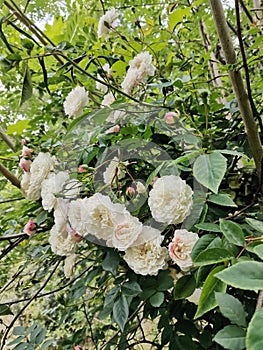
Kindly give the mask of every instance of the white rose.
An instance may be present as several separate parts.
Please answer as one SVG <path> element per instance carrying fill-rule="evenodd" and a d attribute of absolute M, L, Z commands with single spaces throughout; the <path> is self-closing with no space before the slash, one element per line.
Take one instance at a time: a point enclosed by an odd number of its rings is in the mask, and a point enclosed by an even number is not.
<path fill-rule="evenodd" d="M 81 218 L 85 232 L 94 235 L 98 239 L 102 239 L 106 241 L 112 237 L 114 229 L 113 217 L 118 214 L 124 215 L 127 211 L 124 205 L 120 204 L 115 204 L 111 201 L 109 197 L 101 194 L 97 193 L 91 197 L 83 199 L 83 204 L 81 208 Z"/>
<path fill-rule="evenodd" d="M 187 271 L 192 265 L 191 253 L 193 248 L 195 244 L 199 238 L 197 234 L 192 232 L 190 232 L 185 229 L 180 229 L 182 230 L 175 230 L 174 235 L 172 242 L 170 242 L 168 247 L 169 253 L 170 256 L 174 263 L 176 263 L 183 271 Z"/>
<path fill-rule="evenodd" d="M 151 227 L 144 226 L 140 234 L 137 239 L 132 246 L 127 249 L 124 256 L 124 260 L 126 261 L 129 266 L 135 273 L 143 275 L 157 275 L 159 270 L 167 268 L 168 253 L 166 248 L 161 246 L 163 239 L 160 231 Z"/>
<path fill-rule="evenodd" d="M 104 183 L 108 185 L 109 185 L 113 184 L 116 179 L 121 179 L 125 177 L 125 167 L 127 164 L 127 162 L 120 162 L 120 160 L 116 157 L 114 157 L 110 162 L 108 166 L 103 174 Z"/>
<path fill-rule="evenodd" d="M 116 248 L 121 251 L 124 251 L 132 245 L 137 239 L 142 230 L 142 224 L 137 218 L 133 216 L 127 211 L 123 213 L 113 213 L 112 217 L 112 221 L 114 226 L 113 230 L 113 234 L 111 238 L 107 240 L 107 245 Z"/>
<path fill-rule="evenodd" d="M 201 288 L 197 288 L 190 297 L 186 298 L 186 299 L 195 304 L 198 305 L 202 291 L 202 289 Z"/>
<path fill-rule="evenodd" d="M 187 185 L 184 180 L 177 176 L 173 175 L 168 175 L 157 179 L 153 186 L 153 189 L 150 191 L 149 196 L 148 203 L 153 217 L 156 221 L 168 224 L 178 224 L 183 222 L 187 215 L 189 215 L 192 205 L 192 198 L 193 192 L 190 186 Z"/>
<path fill-rule="evenodd" d="M 109 10 L 100 18 L 98 25 L 98 37 L 101 38 L 103 34 L 104 35 L 106 40 L 107 39 L 109 38 L 109 33 L 111 28 L 115 28 L 116 26 L 116 20 L 118 16 L 118 12 L 113 8 Z M 106 21 L 107 25 L 106 27 L 105 23 Z"/>
<path fill-rule="evenodd" d="M 47 178 L 42 182 L 41 191 L 42 205 L 44 209 L 49 211 L 50 212 L 54 207 L 56 203 L 57 199 L 54 194 L 61 192 L 62 189 L 64 184 L 69 178 L 69 174 L 66 172 L 59 172 L 58 174 L 52 173 L 49 174 Z"/>
<path fill-rule="evenodd" d="M 65 100 L 63 104 L 65 113 L 71 117 L 73 117 L 72 116 L 76 118 L 82 115 L 84 106 L 88 105 L 89 99 L 88 94 L 85 89 L 86 88 L 78 86 L 72 90 L 68 95 Z"/>
<path fill-rule="evenodd" d="M 27 193 L 30 184 L 30 180 L 31 176 L 30 172 L 24 172 L 22 176 L 21 182 L 20 185 L 21 191 L 24 196 L 26 196 L 26 191 Z"/>
<path fill-rule="evenodd" d="M 101 104 L 102 106 L 106 106 L 108 107 L 115 101 L 114 94 L 113 96 L 112 92 L 109 93 L 105 95 Z"/>
<path fill-rule="evenodd" d="M 54 216 L 54 220 L 58 233 L 59 233 L 65 237 L 67 236 L 68 216 L 69 206 L 69 202 L 66 200 L 62 198 L 58 198 L 56 203 L 55 205 Z"/>
<path fill-rule="evenodd" d="M 76 199 L 78 200 L 71 201 L 69 204 L 68 217 L 69 223 L 71 228 L 77 232 L 79 233 L 77 234 L 83 235 L 86 233 L 82 219 L 81 212 L 82 214 L 82 208 L 84 204 L 85 200 L 81 199 Z"/>
<path fill-rule="evenodd" d="M 63 256 L 67 256 L 73 254 L 76 250 L 78 246 L 78 243 L 75 237 L 70 233 L 67 234 L 66 237 L 59 232 L 58 231 L 56 225 L 54 225 L 50 231 L 49 242 L 51 246 L 51 250 L 57 255 Z"/>
<path fill-rule="evenodd" d="M 49 153 L 45 153 L 41 152 L 37 156 L 32 163 L 30 170 L 30 183 L 27 190 L 25 191 L 26 193 L 26 197 L 30 200 L 36 200 L 40 199 L 41 191 L 41 185 L 43 181 L 54 168 L 55 162 L 55 157 L 52 157 Z"/>

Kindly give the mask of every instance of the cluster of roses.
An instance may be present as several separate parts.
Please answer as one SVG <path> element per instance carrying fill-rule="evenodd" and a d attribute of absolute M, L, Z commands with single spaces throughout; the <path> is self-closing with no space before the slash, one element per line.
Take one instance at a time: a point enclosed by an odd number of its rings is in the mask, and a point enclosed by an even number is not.
<path fill-rule="evenodd" d="M 54 225 L 50 232 L 49 241 L 52 250 L 56 255 L 66 256 L 65 265 L 65 275 L 70 277 L 76 257 L 75 253 L 79 244 L 84 236 L 92 235 L 95 241 L 125 253 L 124 258 L 130 268 L 140 275 L 156 275 L 160 269 L 166 268 L 169 257 L 184 270 L 189 268 L 192 264 L 190 254 L 193 246 L 198 238 L 197 234 L 183 230 L 176 230 L 172 241 L 169 245 L 169 249 L 161 246 L 164 238 L 160 230 L 143 224 L 127 210 L 124 204 L 114 203 L 108 196 L 97 193 L 90 197 L 80 198 L 81 182 L 71 179 L 68 172 L 64 171 L 55 172 L 54 167 L 57 160 L 48 153 L 40 152 L 22 176 L 21 188 L 26 197 L 31 200 L 41 200 L 43 208 L 49 212 L 54 210 Z M 170 175 L 157 178 L 149 194 L 148 204 L 153 218 L 158 222 L 168 224 L 177 224 L 182 222 L 190 212 L 192 204 L 192 190 L 179 176 Z M 109 165 L 104 174 L 108 174 L 113 165 Z M 25 233 L 31 233 L 28 222 Z M 119 165 L 115 162 L 115 168 Z M 107 175 L 104 179 L 108 181 Z"/>

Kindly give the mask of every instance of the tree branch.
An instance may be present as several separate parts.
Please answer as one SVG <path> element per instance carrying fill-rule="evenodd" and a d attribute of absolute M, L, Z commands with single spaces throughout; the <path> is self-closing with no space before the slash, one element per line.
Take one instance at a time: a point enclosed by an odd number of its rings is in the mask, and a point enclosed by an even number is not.
<path fill-rule="evenodd" d="M 6 178 L 15 186 L 20 189 L 20 180 L 13 174 L 1 163 L 0 164 L 0 173 Z"/>
<path fill-rule="evenodd" d="M 249 100 L 247 93 L 245 89 L 243 81 L 240 70 L 230 70 L 229 73 L 235 95 L 236 96 L 239 108 L 244 124 L 245 129 L 250 147 L 255 163 L 260 183 L 261 181 L 261 163 L 263 154 L 262 147 L 258 131 L 258 127 L 253 115 L 252 109 Z M 210 5 L 212 12 L 218 35 L 220 40 L 227 64 L 235 65 L 237 62 L 237 60 L 232 40 L 229 31 L 226 20 L 221 0 L 209 0 Z"/>

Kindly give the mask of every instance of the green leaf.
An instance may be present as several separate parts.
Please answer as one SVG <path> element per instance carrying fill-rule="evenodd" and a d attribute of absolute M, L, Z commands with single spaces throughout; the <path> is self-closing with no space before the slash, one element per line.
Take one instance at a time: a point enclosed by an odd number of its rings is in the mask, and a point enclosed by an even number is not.
<path fill-rule="evenodd" d="M 216 194 L 213 194 L 209 196 L 208 201 L 221 206 L 232 207 L 237 207 L 237 205 L 235 203 L 228 194 L 220 193 Z"/>
<path fill-rule="evenodd" d="M 13 350 L 34 350 L 34 348 L 33 344 L 31 344 L 27 342 L 28 343 L 21 343 L 14 347 Z"/>
<path fill-rule="evenodd" d="M 246 222 L 253 228 L 257 231 L 261 232 L 262 234 L 263 232 L 263 222 L 261 221 L 250 218 L 246 218 Z"/>
<path fill-rule="evenodd" d="M 246 314 L 243 307 L 242 303 L 237 299 L 231 295 L 223 293 L 215 293 L 216 301 L 223 316 L 229 319 L 232 323 L 242 327 L 246 327 L 247 324 L 246 319 Z"/>
<path fill-rule="evenodd" d="M 0 304 L 0 316 L 5 315 L 13 315 L 13 313 L 10 308 L 6 305 L 2 304 Z"/>
<path fill-rule="evenodd" d="M 31 75 L 30 68 L 29 70 L 28 65 L 26 65 L 23 82 L 22 92 L 19 104 L 20 108 L 21 107 L 23 103 L 27 101 L 32 95 L 33 90 L 32 86 Z"/>
<path fill-rule="evenodd" d="M 217 306 L 217 304 L 215 296 L 215 292 L 225 292 L 227 287 L 226 284 L 218 280 L 215 276 L 218 272 L 223 270 L 226 268 L 223 266 L 218 266 L 210 272 L 203 286 L 196 313 L 194 317 L 194 319 L 196 319 Z"/>
<path fill-rule="evenodd" d="M 196 224 L 195 227 L 200 230 L 212 232 L 221 232 L 219 225 L 211 223 L 199 223 L 201 224 Z"/>
<path fill-rule="evenodd" d="M 233 258 L 233 256 L 228 250 L 221 248 L 210 248 L 206 249 L 197 255 L 199 256 L 197 256 L 194 260 L 193 259 L 194 265 L 201 266 L 218 263 L 223 262 L 229 260 Z"/>
<path fill-rule="evenodd" d="M 186 7 L 188 8 L 180 8 L 172 12 L 173 13 L 169 16 L 168 25 L 169 30 L 173 30 L 176 24 L 180 23 L 183 20 L 184 16 L 188 17 L 190 13 L 191 9 L 191 7 Z"/>
<path fill-rule="evenodd" d="M 25 333 L 25 328 L 22 326 L 18 326 L 13 329 L 13 334 L 16 335 L 24 335 Z"/>
<path fill-rule="evenodd" d="M 102 268 L 106 271 L 111 272 L 114 276 L 116 275 L 119 264 L 119 254 L 115 251 L 112 249 L 108 251 L 105 258 L 102 263 Z"/>
<path fill-rule="evenodd" d="M 196 287 L 196 284 L 195 279 L 193 275 L 186 275 L 182 277 L 176 282 L 174 289 L 173 294 L 174 299 L 184 299 L 192 295 Z"/>
<path fill-rule="evenodd" d="M 7 129 L 7 134 L 12 135 L 10 134 L 16 133 L 17 135 L 21 135 L 23 131 L 27 128 L 29 124 L 29 120 L 21 120 L 13 124 L 8 126 Z"/>
<path fill-rule="evenodd" d="M 236 350 L 240 350 L 245 348 L 245 335 L 246 335 L 245 331 L 241 328 L 235 325 L 228 325 L 218 332 L 213 339 L 213 340 L 219 344 L 225 348 L 223 349 Z"/>
<path fill-rule="evenodd" d="M 238 224 L 228 220 L 220 220 L 220 228 L 222 232 L 228 241 L 233 244 L 240 246 L 244 246 L 246 242 L 245 241 L 244 234 L 242 228 Z"/>
<path fill-rule="evenodd" d="M 142 290 L 139 284 L 135 281 L 129 281 L 131 282 L 126 282 L 122 287 L 122 292 L 126 295 L 132 296 L 136 296 L 142 292 Z"/>
<path fill-rule="evenodd" d="M 114 302 L 120 290 L 120 287 L 118 286 L 116 286 L 112 288 L 106 296 L 104 302 L 104 307 L 105 307 L 110 304 Z"/>
<path fill-rule="evenodd" d="M 263 334 L 262 330 L 263 326 L 263 310 L 261 307 L 261 309 L 255 312 L 248 326 L 247 332 L 246 343 L 246 349 L 249 350 L 262 350 L 263 348 Z"/>
<path fill-rule="evenodd" d="M 263 260 L 263 244 L 260 244 L 258 245 L 254 248 L 253 252 L 256 254 Z"/>
<path fill-rule="evenodd" d="M 209 189 L 215 193 L 217 193 L 221 182 L 224 176 L 226 169 L 227 162 L 226 158 L 219 153 L 213 153 L 211 154 L 204 154 L 199 156 L 196 160 L 193 167 L 193 174 L 196 180 L 201 184 Z"/>
<path fill-rule="evenodd" d="M 47 340 L 42 344 L 41 349 L 42 350 L 43 350 L 47 349 L 50 345 L 54 344 L 54 340 L 53 339 L 49 339 Z"/>
<path fill-rule="evenodd" d="M 214 240 L 217 236 L 213 234 L 206 234 L 199 238 L 199 239 L 194 246 L 191 253 L 192 260 L 195 261 L 196 257 L 204 250 L 208 248 L 208 247 Z"/>
<path fill-rule="evenodd" d="M 172 277 L 170 275 L 170 271 L 168 270 L 162 270 L 164 271 L 160 271 L 160 272 L 157 279 L 157 283 L 156 290 L 159 291 L 165 291 L 173 287 L 174 285 L 174 281 Z"/>
<path fill-rule="evenodd" d="M 239 262 L 223 271 L 217 273 L 216 277 L 225 283 L 234 287 L 247 290 L 253 290 L 255 291 L 263 289 L 263 263 L 254 261 L 242 261 L 244 262 Z"/>
<path fill-rule="evenodd" d="M 128 303 L 126 297 L 123 295 L 121 295 L 120 298 L 115 301 L 113 308 L 113 320 L 117 323 L 121 330 L 123 332 L 125 325 L 128 319 L 129 311 Z"/>
<path fill-rule="evenodd" d="M 151 296 L 149 300 L 151 305 L 154 307 L 160 307 L 164 300 L 164 293 L 162 292 L 159 292 L 155 293 L 155 294 Z"/>

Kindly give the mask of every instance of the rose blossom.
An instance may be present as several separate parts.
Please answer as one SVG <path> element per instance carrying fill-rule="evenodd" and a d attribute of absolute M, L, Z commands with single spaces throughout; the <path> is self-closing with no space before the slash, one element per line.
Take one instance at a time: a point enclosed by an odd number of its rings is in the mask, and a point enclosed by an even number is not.
<path fill-rule="evenodd" d="M 161 232 L 158 230 L 148 226 L 144 226 L 140 234 L 137 239 L 132 246 L 127 249 L 125 253 L 124 258 L 128 265 L 135 273 L 143 275 L 157 275 L 159 270 L 167 268 L 168 253 L 166 248 L 160 246 L 163 240 L 163 236 L 161 236 Z"/>
<path fill-rule="evenodd" d="M 106 241 L 111 240 L 114 230 L 114 226 L 113 219 L 117 214 L 123 215 L 128 212 L 123 204 L 113 203 L 109 197 L 96 192 L 92 197 L 86 198 L 82 200 L 81 213 L 81 219 L 83 226 L 81 229 L 87 234 L 91 234 L 98 239 L 102 239 Z"/>
<path fill-rule="evenodd" d="M 123 90 L 126 94 L 131 94 L 133 89 L 140 83 L 144 83 L 147 81 L 147 77 L 149 76 L 153 76 L 156 68 L 152 65 L 152 55 L 150 55 L 147 51 L 139 53 L 136 57 L 128 63 L 130 66 L 125 77 L 123 82 L 122 82 L 121 86 Z"/>
<path fill-rule="evenodd" d="M 104 133 L 108 134 L 112 133 L 116 133 L 120 132 L 120 126 L 118 125 L 116 125 L 112 127 L 105 131 L 107 132 Z"/>
<path fill-rule="evenodd" d="M 30 178 L 26 177 L 24 181 L 22 181 L 21 186 L 22 191 L 25 193 L 27 199 L 32 200 L 37 200 L 40 198 L 42 181 L 46 178 L 51 170 L 53 170 L 55 162 L 55 157 L 53 157 L 48 153 L 40 152 L 34 160 L 31 165 L 30 170 Z M 29 185 L 28 183 L 29 180 Z"/>
<path fill-rule="evenodd" d="M 104 106 L 108 107 L 113 103 L 115 102 L 115 98 L 113 94 L 112 93 L 112 92 L 107 93 L 109 94 L 104 95 L 104 97 L 101 103 L 102 106 Z"/>
<path fill-rule="evenodd" d="M 37 225 L 33 222 L 34 221 L 30 219 L 25 226 L 23 232 L 28 235 L 30 236 L 36 232 L 35 230 L 36 226 Z"/>
<path fill-rule="evenodd" d="M 32 163 L 32 161 L 24 158 L 21 158 L 19 163 L 19 167 L 25 172 L 28 172 L 30 169 L 30 167 Z"/>
<path fill-rule="evenodd" d="M 116 20 L 119 14 L 114 8 L 110 9 L 100 18 L 98 25 L 98 37 L 101 38 L 103 34 L 105 38 L 107 40 L 109 37 L 109 33 L 111 29 L 116 27 Z M 106 21 L 107 25 L 106 27 L 105 23 Z"/>
<path fill-rule="evenodd" d="M 83 107 L 87 105 L 89 101 L 88 93 L 86 91 L 84 87 L 77 86 L 77 87 L 72 90 L 68 95 L 65 100 L 63 104 L 65 113 L 71 117 L 73 117 L 72 116 L 76 118 L 82 115 L 83 111 Z"/>
<path fill-rule="evenodd" d="M 169 243 L 168 249 L 170 257 L 173 261 L 175 263 L 184 271 L 189 269 L 192 265 L 191 253 L 193 248 L 195 244 L 199 238 L 197 234 L 192 232 L 190 232 L 185 229 L 181 229 L 179 230 L 175 230 L 174 235 L 173 241 Z"/>
<path fill-rule="evenodd" d="M 57 199 L 54 194 L 61 192 L 64 184 L 69 178 L 69 174 L 66 172 L 59 172 L 58 174 L 52 173 L 49 174 L 47 178 L 42 183 L 41 189 L 42 205 L 44 209 L 44 210 L 48 210 L 50 212 L 54 207 L 56 203 Z"/>
<path fill-rule="evenodd" d="M 108 79 L 111 78 L 111 69 L 108 63 L 105 63 L 102 68 L 104 72 L 104 76 L 102 76 L 99 74 L 97 74 L 97 79 L 100 80 L 105 81 L 105 74 Z M 97 89 L 105 93 L 109 90 L 108 89 L 107 85 L 103 84 L 98 81 L 96 81 L 96 89 Z M 113 98 L 113 99 L 112 103 L 115 100 L 113 95 L 111 92 L 104 96 L 104 99 L 109 99 Z M 105 105 L 107 105 L 106 102 Z"/>
<path fill-rule="evenodd" d="M 178 176 L 172 175 L 167 175 L 157 179 L 153 186 L 152 190 L 150 191 L 149 196 L 148 203 L 153 217 L 156 221 L 169 224 L 178 224 L 183 222 L 187 215 L 189 215 L 192 205 L 192 196 L 193 192 L 190 186 L 187 185 L 185 181 Z"/>
<path fill-rule="evenodd" d="M 50 231 L 49 242 L 51 246 L 51 250 L 57 255 L 63 256 L 67 256 L 73 254 L 76 250 L 78 246 L 78 243 L 76 239 L 73 234 L 69 233 L 63 235 L 62 233 L 57 230 L 57 228 L 55 224 Z"/>
<path fill-rule="evenodd" d="M 83 173 L 87 172 L 86 165 L 80 165 L 78 168 L 78 173 Z"/>
<path fill-rule="evenodd" d="M 74 267 L 76 260 L 77 256 L 76 254 L 72 254 L 67 256 L 64 262 L 64 273 L 66 278 L 70 278 L 73 274 Z"/>
<path fill-rule="evenodd" d="M 114 215 L 112 215 L 113 229 L 113 233 L 111 237 L 107 241 L 108 246 L 116 248 L 121 251 L 125 251 L 128 248 L 135 242 L 142 230 L 142 224 L 137 218 L 133 216 L 127 211 L 123 213 L 117 213 Z"/>

